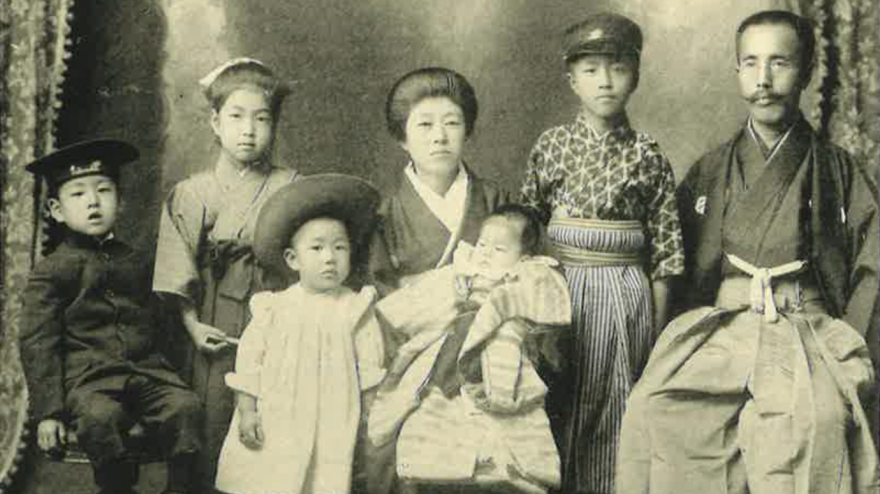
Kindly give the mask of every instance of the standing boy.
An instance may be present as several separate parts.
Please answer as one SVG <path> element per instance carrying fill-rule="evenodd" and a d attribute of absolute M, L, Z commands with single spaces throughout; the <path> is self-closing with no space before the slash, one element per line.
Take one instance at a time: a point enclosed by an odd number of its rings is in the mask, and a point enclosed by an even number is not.
<path fill-rule="evenodd" d="M 683 255 L 672 168 L 655 140 L 630 126 L 625 107 L 639 83 L 642 36 L 640 26 L 625 16 L 600 12 L 566 30 L 563 56 L 570 87 L 580 101 L 576 121 L 544 131 L 532 149 L 522 190 L 523 202 L 538 209 L 568 281 L 572 304 L 573 356 L 566 380 L 575 387 L 569 391 L 555 382 L 548 403 L 562 455 L 563 491 L 568 493 L 613 494 L 615 456 L 625 400 L 647 361 L 656 333 L 665 324 L 668 279 L 683 272 Z M 568 416 L 562 428 L 554 412 L 561 408 Z"/>
<path fill-rule="evenodd" d="M 188 492 L 192 456 L 202 446 L 198 433 L 202 412 L 199 401 L 156 350 L 156 343 L 161 334 L 150 306 L 150 266 L 133 249 L 113 236 L 113 230 L 119 207 L 119 166 L 137 159 L 138 151 L 128 143 L 114 140 L 95 140 L 68 146 L 29 164 L 27 170 L 47 180 L 50 213 L 64 239 L 57 249 L 35 266 L 25 290 L 21 343 L 22 359 L 32 401 L 32 412 L 37 421 L 37 445 L 44 451 L 56 450 L 66 444 L 66 424 L 71 424 L 93 467 L 95 481 L 102 494 L 130 493 L 138 478 L 138 464 L 126 448 L 125 434 L 138 421 L 157 438 L 168 458 L 168 494 Z"/>

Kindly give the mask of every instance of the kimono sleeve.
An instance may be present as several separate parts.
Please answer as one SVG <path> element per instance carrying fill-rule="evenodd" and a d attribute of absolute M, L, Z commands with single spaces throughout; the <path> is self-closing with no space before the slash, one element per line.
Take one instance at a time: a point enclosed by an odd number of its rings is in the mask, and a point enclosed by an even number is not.
<path fill-rule="evenodd" d="M 645 222 L 649 240 L 650 267 L 651 279 L 656 280 L 671 276 L 680 275 L 684 272 L 684 251 L 681 226 L 677 205 L 674 176 L 669 160 L 664 156 L 655 142 L 647 144 L 644 170 L 648 208 Z"/>
<path fill-rule="evenodd" d="M 518 319 L 512 319 L 504 322 L 500 325 L 495 334 L 488 342 L 480 355 L 483 384 L 485 392 L 485 406 L 491 411 L 513 413 L 518 411 L 517 395 L 518 386 L 521 382 L 521 373 L 524 366 L 523 361 L 523 341 L 529 329 L 525 321 Z"/>
<path fill-rule="evenodd" d="M 266 340 L 267 331 L 273 323 L 273 314 L 271 304 L 272 293 L 258 293 L 251 298 L 250 307 L 252 314 L 251 322 L 246 327 L 239 343 L 236 355 L 235 372 L 226 374 L 225 379 L 226 385 L 238 392 L 242 392 L 260 398 L 262 371 L 263 362 L 267 347 Z"/>
<path fill-rule="evenodd" d="M 534 208 L 538 211 L 541 221 L 546 225 L 552 216 L 552 206 L 550 202 L 554 181 L 551 176 L 549 158 L 545 134 L 540 137 L 532 149 L 529 156 L 526 173 L 520 191 L 520 199 L 523 204 Z"/>
<path fill-rule="evenodd" d="M 851 172 L 848 202 L 845 207 L 846 211 L 841 213 L 848 227 L 850 250 L 850 268 L 848 284 L 850 290 L 843 318 L 869 341 L 877 358 L 877 329 L 870 324 L 875 311 L 878 295 L 878 256 L 880 256 L 880 232 L 878 226 L 877 186 L 860 162 L 851 160 L 850 166 Z"/>
<path fill-rule="evenodd" d="M 61 420 L 64 416 L 64 335 L 65 331 L 64 312 L 76 293 L 75 282 L 77 278 L 78 267 L 71 266 L 74 263 L 56 262 L 49 258 L 38 264 L 31 274 L 23 295 L 23 307 L 20 340 L 21 359 L 27 383 L 29 387 L 32 412 L 37 421 L 52 418 Z"/>
<path fill-rule="evenodd" d="M 368 274 L 370 283 L 376 286 L 382 296 L 389 294 L 398 288 L 399 278 L 397 260 L 393 258 L 392 248 L 389 244 L 393 235 L 392 226 L 388 224 L 387 213 L 387 205 L 383 205 L 380 211 L 379 220 L 370 240 L 369 249 Z"/>
<path fill-rule="evenodd" d="M 461 352 L 462 356 L 477 348 L 480 342 L 487 340 L 503 322 L 513 319 L 520 318 L 535 324 L 548 325 L 565 325 L 571 322 L 571 302 L 567 285 L 564 276 L 550 267 L 535 265 L 517 271 L 518 280 L 504 284 L 492 289 L 487 300 L 478 311 L 470 328 L 463 348 Z"/>
<path fill-rule="evenodd" d="M 202 289 L 198 266 L 198 262 L 202 241 L 206 234 L 205 229 L 207 213 L 206 207 L 195 191 L 196 184 L 190 180 L 179 184 L 171 191 L 162 208 L 159 228 L 153 282 L 153 291 L 161 294 L 165 293 L 177 295 L 186 298 L 194 305 L 199 305 Z"/>
<path fill-rule="evenodd" d="M 394 337 L 407 340 L 418 334 L 445 329 L 458 316 L 455 274 L 453 266 L 449 265 L 442 268 L 426 271 L 415 283 L 399 289 L 381 300 L 376 306 L 376 310 Z"/>
<path fill-rule="evenodd" d="M 714 305 L 714 290 L 701 288 L 698 275 L 699 253 L 701 241 L 706 251 L 721 252 L 720 225 L 718 229 L 719 235 L 700 236 L 703 215 L 711 211 L 707 202 L 707 190 L 701 185 L 706 181 L 703 170 L 710 170 L 719 165 L 711 152 L 692 165 L 676 189 L 676 201 L 682 232 L 682 240 L 684 256 L 684 271 L 682 276 L 675 281 L 670 299 L 670 317 L 673 318 L 688 310 L 702 306 Z"/>
<path fill-rule="evenodd" d="M 373 305 L 376 298 L 376 290 L 371 287 L 364 287 L 359 295 L 362 303 L 369 304 L 363 312 L 354 328 L 354 342 L 357 364 L 359 382 L 361 391 L 366 391 L 378 385 L 385 376 L 385 357 L 382 331 L 377 319 Z"/>
<path fill-rule="evenodd" d="M 683 246 L 685 258 L 685 276 L 689 278 L 689 274 L 692 269 L 695 243 L 692 238 L 696 232 L 698 219 L 694 216 L 695 198 L 694 188 L 699 176 L 699 162 L 690 168 L 684 179 L 675 190 L 676 200 L 682 231 Z"/>

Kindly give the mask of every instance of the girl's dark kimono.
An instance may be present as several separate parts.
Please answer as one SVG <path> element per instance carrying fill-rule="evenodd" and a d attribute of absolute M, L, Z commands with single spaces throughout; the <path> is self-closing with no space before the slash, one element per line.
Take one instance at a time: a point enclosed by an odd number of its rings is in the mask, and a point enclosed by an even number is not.
<path fill-rule="evenodd" d="M 152 290 L 161 294 L 172 294 L 185 299 L 197 309 L 199 321 L 218 328 L 233 337 L 239 337 L 249 319 L 248 302 L 251 295 L 261 288 L 261 277 L 251 250 L 254 228 L 260 208 L 275 190 L 295 179 L 297 171 L 266 165 L 248 168 L 244 175 L 221 161 L 215 169 L 197 174 L 179 183 L 172 190 L 162 210 Z M 200 354 L 188 339 L 183 375 L 190 377 L 192 386 L 205 405 L 205 443 L 199 463 L 198 480 L 205 492 L 212 492 L 216 470 L 216 462 L 234 410 L 234 394 L 224 383 L 224 375 L 233 370 L 235 351 L 227 348 L 213 355 Z"/>

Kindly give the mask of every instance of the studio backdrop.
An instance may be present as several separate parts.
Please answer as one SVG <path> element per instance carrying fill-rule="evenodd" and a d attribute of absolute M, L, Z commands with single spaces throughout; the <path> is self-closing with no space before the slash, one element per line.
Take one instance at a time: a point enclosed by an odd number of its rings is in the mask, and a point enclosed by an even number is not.
<path fill-rule="evenodd" d="M 515 191 L 519 186 L 530 147 L 543 129 L 572 119 L 577 103 L 567 85 L 561 55 L 561 31 L 597 10 L 622 12 L 642 25 L 645 40 L 640 85 L 629 105 L 632 126 L 653 135 L 670 158 L 678 180 L 698 156 L 727 139 L 746 116 L 736 90 L 734 42 L 737 23 L 751 12 L 767 8 L 791 9 L 813 18 L 820 38 L 819 63 L 802 105 L 808 119 L 836 142 L 867 161 L 876 175 L 878 131 L 878 8 L 876 0 L 410 0 L 7 0 L 0 2 L 0 114 L 2 209 L 2 331 L 0 337 L 0 492 L 19 452 L 24 392 L 16 348 L 20 293 L 27 274 L 40 254 L 39 213 L 42 192 L 23 168 L 32 158 L 79 139 L 101 136 L 128 139 L 140 148 L 143 157 L 123 174 L 124 209 L 117 234 L 150 253 L 154 250 L 160 205 L 172 184 L 215 163 L 217 150 L 209 125 L 209 110 L 196 81 L 230 57 L 251 56 L 267 63 L 294 88 L 284 107 L 277 134 L 276 163 L 308 173 L 335 171 L 360 175 L 388 191 L 407 158 L 385 129 L 384 102 L 391 85 L 401 74 L 422 66 L 445 66 L 463 73 L 475 86 L 481 112 L 465 158 L 479 174 Z"/>

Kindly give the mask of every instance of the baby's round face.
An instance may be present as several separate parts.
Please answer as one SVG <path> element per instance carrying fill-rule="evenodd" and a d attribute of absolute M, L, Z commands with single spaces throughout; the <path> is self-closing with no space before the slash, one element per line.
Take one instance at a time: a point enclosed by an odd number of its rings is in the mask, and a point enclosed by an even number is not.
<path fill-rule="evenodd" d="M 482 268 L 497 270 L 505 270 L 510 268 L 522 258 L 523 252 L 521 241 L 524 226 L 522 221 L 510 219 L 498 216 L 487 219 L 484 223 L 473 254 L 473 260 Z"/>

